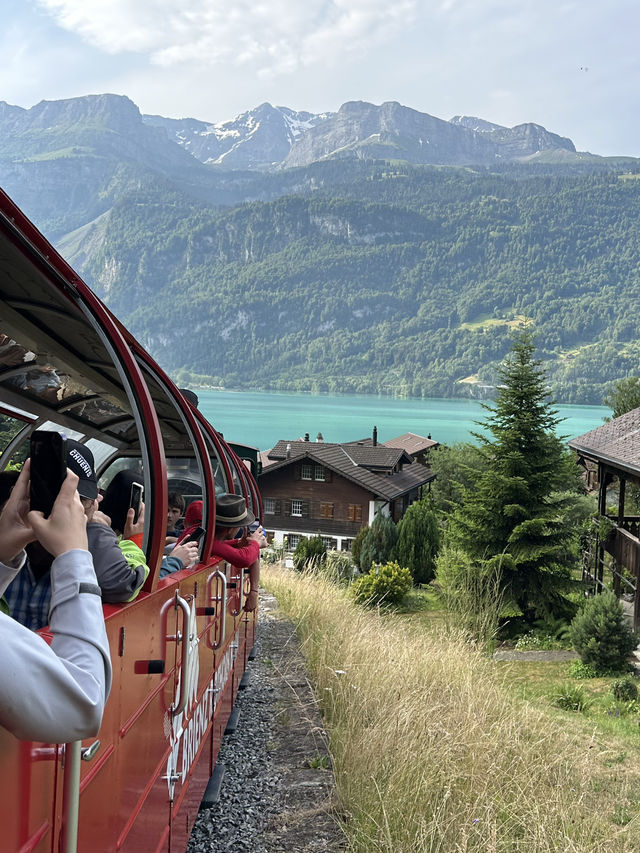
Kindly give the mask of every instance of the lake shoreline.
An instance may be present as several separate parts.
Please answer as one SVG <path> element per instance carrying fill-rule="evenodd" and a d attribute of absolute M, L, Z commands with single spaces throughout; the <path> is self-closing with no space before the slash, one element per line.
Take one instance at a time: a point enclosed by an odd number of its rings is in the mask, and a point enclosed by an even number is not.
<path fill-rule="evenodd" d="M 470 398 L 397 398 L 384 395 L 358 394 L 311 394 L 306 392 L 250 391 L 218 391 L 201 389 L 198 393 L 200 411 L 228 441 L 252 446 L 264 450 L 271 448 L 280 440 L 297 440 L 308 434 L 311 443 L 318 439 L 333 443 L 356 441 L 372 437 L 374 425 L 381 443 L 408 432 L 432 438 L 442 444 L 462 442 L 478 443 L 471 433 L 484 431 L 480 423 L 487 418 L 486 402 Z M 573 404 L 553 404 L 561 420 L 557 433 L 569 440 L 601 425 L 605 417 L 611 415 L 610 408 Z"/>

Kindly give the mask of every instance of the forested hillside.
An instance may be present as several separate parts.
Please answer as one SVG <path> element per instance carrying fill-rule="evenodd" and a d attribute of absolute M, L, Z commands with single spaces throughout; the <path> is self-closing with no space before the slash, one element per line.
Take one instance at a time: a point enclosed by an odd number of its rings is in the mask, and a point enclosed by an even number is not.
<path fill-rule="evenodd" d="M 184 382 L 200 381 L 223 386 L 432 395 L 483 393 L 482 386 L 495 383 L 495 368 L 509 347 L 509 326 L 528 317 L 558 400 L 599 403 L 608 383 L 640 369 L 640 321 L 634 308 L 640 301 L 640 182 L 629 170 L 586 171 L 514 165 L 499 172 L 370 162 L 330 161 L 276 175 L 237 176 L 247 197 L 272 198 L 220 210 L 155 185 L 123 197 L 111 211 L 100 245 L 85 264 L 84 275 L 165 367 Z"/>
<path fill-rule="evenodd" d="M 125 96 L 96 95 L 37 104 L 29 110 L 0 103 L 0 183 L 161 364 L 182 382 L 230 387 L 375 392 L 403 395 L 491 395 L 497 366 L 509 348 L 509 329 L 523 319 L 530 321 L 557 400 L 600 403 L 612 381 L 640 373 L 640 321 L 636 310 L 640 295 L 640 160 L 576 153 L 572 141 L 532 124 L 503 129 L 477 118 L 459 117 L 449 123 L 392 102 L 379 106 L 351 101 L 336 114 L 313 115 L 264 105 L 222 125 L 144 117 Z M 270 164 L 267 170 L 245 167 L 252 163 Z M 197 140 L 199 158 L 189 153 Z"/>

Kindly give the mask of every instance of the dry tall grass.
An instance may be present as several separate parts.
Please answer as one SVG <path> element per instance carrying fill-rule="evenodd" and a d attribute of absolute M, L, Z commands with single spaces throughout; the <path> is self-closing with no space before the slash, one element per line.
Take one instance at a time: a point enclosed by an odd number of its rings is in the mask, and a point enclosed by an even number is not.
<path fill-rule="evenodd" d="M 339 799 L 347 816 L 346 829 L 353 850 L 362 853 L 471 853 L 516 853 L 570 853 L 619 853 L 640 850 L 636 819 L 622 827 L 613 821 L 622 801 L 628 804 L 640 793 L 637 780 L 608 768 L 604 749 L 578 725 L 572 733 L 558 716 L 548 715 L 510 697 L 495 677 L 492 662 L 450 632 L 434 634 L 358 607 L 340 590 L 319 576 L 303 576 L 273 567 L 265 567 L 263 582 L 275 594 L 283 611 L 297 624 L 331 737 Z"/>

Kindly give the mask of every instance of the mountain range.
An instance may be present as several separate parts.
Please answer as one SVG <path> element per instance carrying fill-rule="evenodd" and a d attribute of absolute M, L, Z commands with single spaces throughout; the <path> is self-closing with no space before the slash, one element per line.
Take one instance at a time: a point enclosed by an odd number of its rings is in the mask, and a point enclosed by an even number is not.
<path fill-rule="evenodd" d="M 639 160 L 576 152 L 572 141 L 531 122 L 509 129 L 476 117 L 458 116 L 446 121 L 395 103 L 346 102 L 338 111 L 316 114 L 265 104 L 221 123 L 145 115 L 125 96 L 95 95 L 21 108 L 0 102 L 0 184 L 168 371 L 185 382 L 245 387 L 341 390 L 444 396 L 473 393 L 496 382 L 496 366 L 509 347 L 508 329 L 523 316 L 533 323 L 552 388 L 562 401 L 598 402 L 612 380 L 637 371 L 639 325 L 627 306 L 640 296 Z M 172 331 L 178 318 L 191 329 L 188 340 L 174 347 Z"/>

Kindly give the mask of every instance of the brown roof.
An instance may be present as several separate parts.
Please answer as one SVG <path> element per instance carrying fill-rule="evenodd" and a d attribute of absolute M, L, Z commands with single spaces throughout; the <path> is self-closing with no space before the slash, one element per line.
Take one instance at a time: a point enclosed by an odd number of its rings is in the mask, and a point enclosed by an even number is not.
<path fill-rule="evenodd" d="M 424 451 L 439 445 L 439 442 L 433 440 L 429 437 L 425 437 L 409 432 L 402 435 L 384 442 L 385 446 L 389 447 L 402 448 L 410 454 L 416 454 Z"/>
<path fill-rule="evenodd" d="M 311 452 L 320 452 L 329 448 L 338 448 L 350 459 L 353 464 L 372 469 L 392 469 L 400 462 L 411 463 L 413 459 L 400 448 L 389 448 L 384 445 L 364 445 L 353 443 L 342 444 L 321 442 L 292 441 L 280 440 L 267 454 L 269 460 L 280 460 L 288 458 L 296 458 Z"/>
<path fill-rule="evenodd" d="M 636 408 L 570 441 L 568 445 L 580 455 L 596 461 L 607 463 L 636 477 L 640 476 L 640 408 Z"/>
<path fill-rule="evenodd" d="M 376 495 L 388 500 L 392 500 L 434 479 L 435 475 L 425 466 L 418 463 L 407 464 L 400 472 L 390 474 L 373 471 L 354 458 L 354 445 L 344 445 L 325 443 L 280 441 L 269 453 L 270 463 L 261 476 L 305 458 L 324 465 Z M 360 450 L 381 451 L 381 453 L 370 453 L 368 457 L 388 458 L 389 448 L 379 447 L 359 448 Z M 286 446 L 290 444 L 290 454 L 286 456 Z"/>

